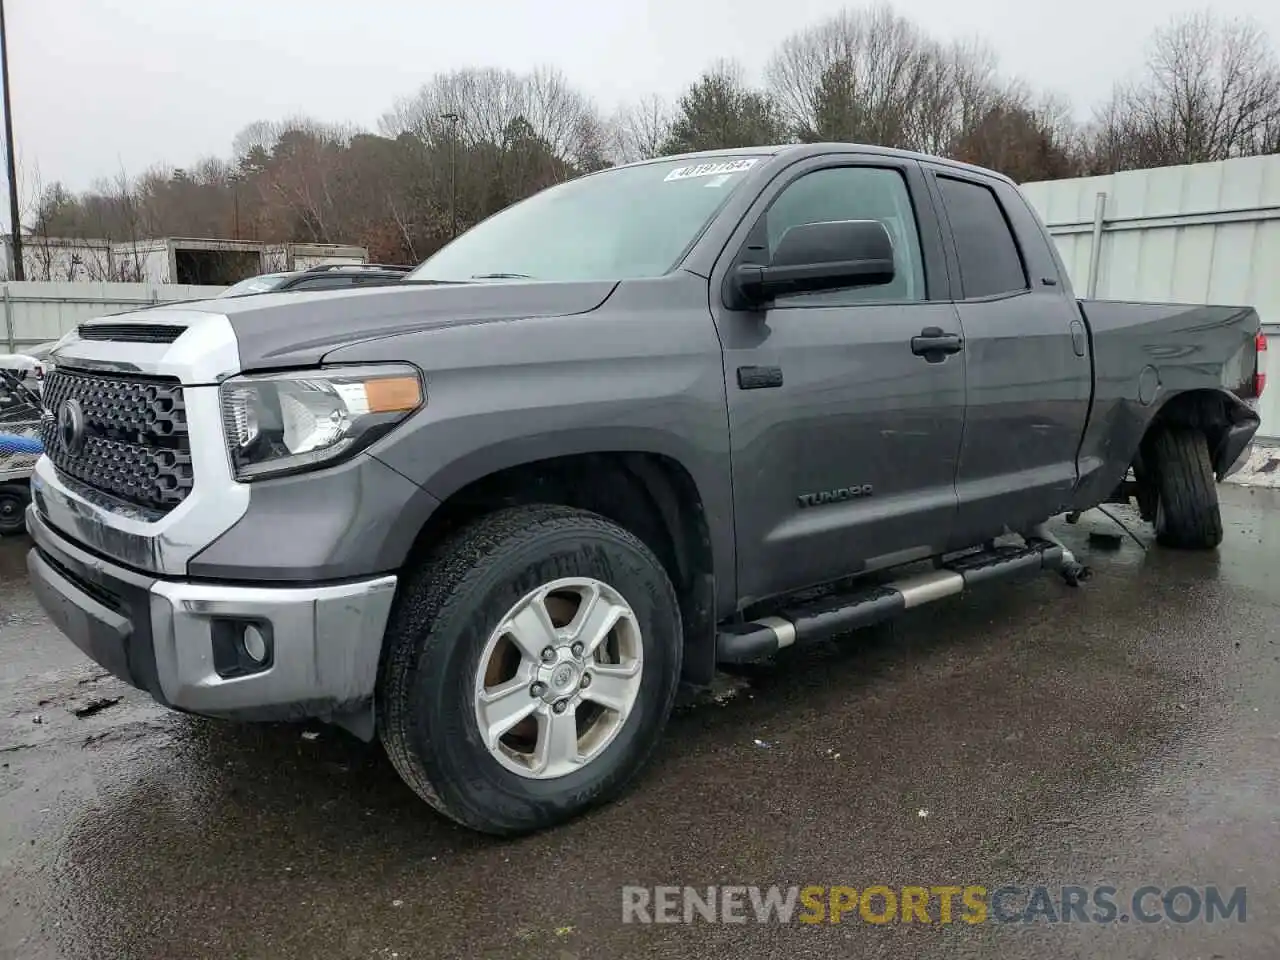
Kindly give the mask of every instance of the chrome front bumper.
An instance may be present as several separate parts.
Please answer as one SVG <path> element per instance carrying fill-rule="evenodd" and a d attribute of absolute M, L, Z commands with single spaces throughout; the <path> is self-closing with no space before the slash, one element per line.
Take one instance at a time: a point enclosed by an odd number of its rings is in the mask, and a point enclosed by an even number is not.
<path fill-rule="evenodd" d="M 27 557 L 32 588 L 55 624 L 86 654 L 117 676 L 172 707 L 202 714 L 252 720 L 338 718 L 367 708 L 373 696 L 382 641 L 395 591 L 397 577 L 389 575 L 354 582 L 308 587 L 251 587 L 158 578 L 120 567 L 86 551 L 54 530 L 32 505 L 26 520 L 35 545 Z M 265 640 L 268 652 L 259 663 L 246 658 L 243 633 L 251 624 Z"/>

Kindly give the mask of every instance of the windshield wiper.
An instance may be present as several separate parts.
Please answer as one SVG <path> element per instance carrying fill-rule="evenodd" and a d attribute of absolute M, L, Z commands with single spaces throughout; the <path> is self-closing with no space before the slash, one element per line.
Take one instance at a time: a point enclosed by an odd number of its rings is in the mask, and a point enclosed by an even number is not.
<path fill-rule="evenodd" d="M 485 273 L 472 275 L 471 279 L 535 279 L 530 275 L 519 273 L 497 272 Z"/>

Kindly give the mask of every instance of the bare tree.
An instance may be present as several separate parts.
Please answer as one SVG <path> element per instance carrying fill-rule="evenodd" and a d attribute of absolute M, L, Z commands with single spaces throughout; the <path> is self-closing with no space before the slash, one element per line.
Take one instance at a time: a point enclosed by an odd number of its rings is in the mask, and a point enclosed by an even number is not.
<path fill-rule="evenodd" d="M 770 63 L 768 74 L 774 96 L 800 140 L 863 142 L 952 156 L 1000 169 L 1019 179 L 1063 175 L 1077 166 L 1074 122 L 1058 100 L 1034 96 L 1024 85 L 1001 79 L 992 49 L 977 40 L 939 44 L 886 5 L 868 9 L 848 10 L 786 39 Z"/>
<path fill-rule="evenodd" d="M 126 171 L 122 167 L 120 172 L 99 191 L 105 199 L 117 226 L 103 234 L 104 239 L 121 242 L 111 253 L 110 260 L 112 279 L 127 282 L 141 282 L 145 280 L 146 253 L 142 246 L 142 241 L 153 236 L 149 229 L 148 212 Z"/>
<path fill-rule="evenodd" d="M 345 143 L 362 131 L 353 124 L 324 122 L 308 116 L 299 114 L 277 121 L 259 120 L 246 125 L 233 137 L 232 152 L 237 159 L 243 157 L 257 149 L 270 153 L 286 132 L 301 131 L 332 142 Z"/>
<path fill-rule="evenodd" d="M 410 98 L 401 101 L 379 122 L 383 134 L 392 138 L 408 135 L 423 145 L 430 178 L 416 192 L 429 192 L 435 206 L 450 209 L 456 204 L 460 223 L 466 225 L 536 190 L 607 163 L 608 143 L 605 127 L 592 101 L 571 86 L 560 71 L 544 67 L 526 73 L 491 68 L 461 70 L 437 75 Z"/>
<path fill-rule="evenodd" d="M 1052 98 L 1035 99 L 1030 92 L 1015 85 L 987 103 L 985 111 L 961 129 L 946 151 L 948 156 L 999 171 L 1018 182 L 1066 178 L 1079 173 L 1080 161 L 1069 113 L 1064 115 L 1062 103 Z"/>
<path fill-rule="evenodd" d="M 911 22 L 884 5 L 867 9 L 846 9 L 825 21 L 786 38 L 766 69 L 770 90 L 782 116 L 802 140 L 855 140 L 892 146 L 913 146 L 913 117 L 931 92 L 936 97 L 948 81 L 940 49 Z"/>
<path fill-rule="evenodd" d="M 1221 20 L 1205 11 L 1178 20 L 1152 37 L 1145 72 L 1134 81 L 1118 85 L 1111 99 L 1096 111 L 1090 138 L 1090 165 L 1096 170 L 1205 162 L 1280 150 L 1280 62 L 1264 31 L 1254 21 L 1243 19 Z"/>
<path fill-rule="evenodd" d="M 602 127 L 594 104 L 585 95 L 572 88 L 560 70 L 544 67 L 525 74 L 509 70 L 472 68 L 437 75 L 412 97 L 400 101 L 381 119 L 380 128 L 390 138 L 408 132 L 429 145 L 446 144 L 455 132 L 465 144 L 500 145 L 509 138 L 510 125 L 517 120 L 527 123 L 534 136 L 546 143 L 552 156 L 565 163 L 573 163 L 597 153 L 602 145 Z"/>
<path fill-rule="evenodd" d="M 260 120 L 246 125 L 234 137 L 232 143 L 232 154 L 239 159 L 259 150 L 269 153 L 283 131 L 282 123 Z"/>
<path fill-rule="evenodd" d="M 341 140 L 330 139 L 326 132 L 309 129 L 292 128 L 284 130 L 272 149 L 271 175 L 262 179 L 259 185 L 264 201 L 275 204 L 286 215 L 299 239 L 321 243 L 336 242 L 337 238 L 333 225 L 336 215 L 336 179 L 344 145 Z"/>
<path fill-rule="evenodd" d="M 662 97 L 654 94 L 623 107 L 616 113 L 611 122 L 614 140 L 613 145 L 617 161 L 624 163 L 653 158 L 661 155 L 663 146 L 669 140 L 672 121 L 672 108 Z"/>
<path fill-rule="evenodd" d="M 53 232 L 67 208 L 74 207 L 75 199 L 60 182 L 55 182 L 46 188 L 43 182 L 37 166 L 25 185 L 29 192 L 21 220 L 28 226 L 23 241 L 24 272 L 27 279 L 48 281 L 73 278 L 62 276 Z"/>

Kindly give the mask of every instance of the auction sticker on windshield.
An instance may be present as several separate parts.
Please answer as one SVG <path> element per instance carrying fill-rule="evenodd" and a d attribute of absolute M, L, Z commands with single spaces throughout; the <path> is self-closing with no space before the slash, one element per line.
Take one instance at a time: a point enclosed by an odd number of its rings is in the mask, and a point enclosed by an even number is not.
<path fill-rule="evenodd" d="M 690 166 L 677 168 L 668 173 L 663 181 L 672 181 L 700 177 L 731 174 L 744 172 L 748 170 L 758 162 L 758 158 L 745 158 L 730 161 L 708 162 Z"/>

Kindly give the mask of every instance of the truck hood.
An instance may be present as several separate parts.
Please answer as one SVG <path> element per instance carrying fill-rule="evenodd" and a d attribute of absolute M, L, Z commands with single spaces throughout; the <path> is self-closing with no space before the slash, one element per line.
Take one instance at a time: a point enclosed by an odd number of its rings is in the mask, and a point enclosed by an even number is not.
<path fill-rule="evenodd" d="M 602 304 L 616 287 L 615 281 L 563 282 L 486 281 L 454 284 L 414 284 L 309 293 L 265 294 L 184 304 L 183 308 L 226 314 L 236 333 L 243 370 L 314 364 L 336 348 L 363 341 L 439 327 L 591 312 Z M 148 319 L 163 320 L 163 309 L 148 312 Z"/>

